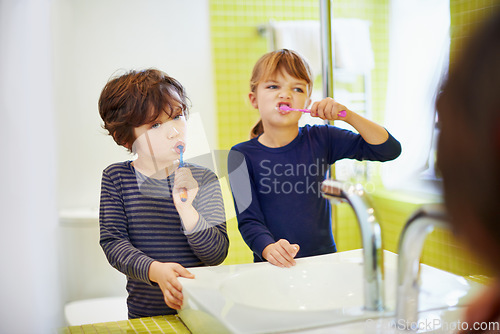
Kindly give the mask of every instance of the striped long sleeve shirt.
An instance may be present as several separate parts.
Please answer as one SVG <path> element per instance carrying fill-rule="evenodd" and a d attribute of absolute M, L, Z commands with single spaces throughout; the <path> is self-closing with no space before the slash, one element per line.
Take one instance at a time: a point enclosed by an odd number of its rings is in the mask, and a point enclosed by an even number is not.
<path fill-rule="evenodd" d="M 129 295 L 127 299 L 129 318 L 172 314 L 177 312 L 167 306 L 159 286 L 150 280 L 148 274 L 152 261 L 167 262 L 175 262 L 187 267 L 221 264 L 227 255 L 229 243 L 227 234 L 223 201 L 218 179 L 212 171 L 201 166 L 186 164 L 199 186 L 199 190 L 192 204 L 199 214 L 199 219 L 194 229 L 188 233 L 184 229 L 179 215 L 174 205 L 171 193 L 174 179 L 173 175 L 161 180 L 146 177 L 134 169 L 130 161 L 110 165 L 103 171 L 101 188 L 100 209 L 100 244 L 110 264 L 115 268 L 127 276 L 127 290 Z"/>

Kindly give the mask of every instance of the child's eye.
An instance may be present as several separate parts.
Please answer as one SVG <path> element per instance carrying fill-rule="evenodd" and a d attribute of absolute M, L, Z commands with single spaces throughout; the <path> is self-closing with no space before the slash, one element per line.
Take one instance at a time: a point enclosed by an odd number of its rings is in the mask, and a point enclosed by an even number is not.
<path fill-rule="evenodd" d="M 276 89 L 279 87 L 276 85 L 269 85 L 265 88 L 270 89 Z"/>
<path fill-rule="evenodd" d="M 184 114 L 184 110 L 180 107 L 176 107 L 172 110 L 172 114 L 171 119 L 174 120 L 179 120 Z"/>
<path fill-rule="evenodd" d="M 161 123 L 157 122 L 159 123 L 154 123 L 151 127 L 151 129 L 156 129 L 160 127 L 161 125 Z"/>
<path fill-rule="evenodd" d="M 305 91 L 301 88 L 295 88 L 293 89 L 297 92 L 303 93 Z"/>

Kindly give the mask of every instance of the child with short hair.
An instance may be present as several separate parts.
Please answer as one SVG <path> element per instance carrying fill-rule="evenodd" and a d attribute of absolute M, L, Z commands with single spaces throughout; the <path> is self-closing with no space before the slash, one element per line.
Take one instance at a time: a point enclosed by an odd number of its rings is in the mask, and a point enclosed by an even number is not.
<path fill-rule="evenodd" d="M 290 111 L 286 108 L 303 109 L 310 105 L 313 80 L 309 65 L 299 54 L 291 50 L 283 49 L 264 54 L 255 64 L 251 78 L 249 98 L 253 107 L 259 110 L 261 119 L 251 132 L 251 140 L 233 146 L 228 157 L 229 177 L 236 208 L 239 229 L 245 241 L 254 253 L 254 262 L 266 261 L 281 267 L 289 267 L 295 264 L 294 258 L 336 252 L 331 226 L 331 210 L 328 201 L 321 196 L 320 185 L 331 164 L 343 158 L 383 161 L 394 159 L 399 156 L 401 149 L 399 142 L 391 136 L 385 128 L 355 113 L 331 98 L 326 98 L 312 104 L 310 115 L 326 120 L 342 120 L 353 126 L 360 134 L 328 125 L 298 127 L 301 111 Z"/>
<path fill-rule="evenodd" d="M 129 318 L 135 318 L 171 314 L 181 308 L 183 300 L 182 287 L 177 277 L 194 278 L 185 267 L 216 265 L 222 263 L 227 254 L 229 242 L 227 234 L 223 201 L 217 176 L 210 169 L 187 163 L 179 167 L 179 160 L 185 149 L 186 119 L 188 112 L 187 97 L 183 86 L 175 79 L 156 69 L 147 69 L 142 71 L 130 71 L 109 81 L 103 89 L 99 99 L 99 111 L 105 128 L 117 143 L 137 155 L 137 160 L 113 163 L 103 171 L 100 205 L 100 243 L 111 265 L 126 275 L 128 296 L 127 302 Z"/>

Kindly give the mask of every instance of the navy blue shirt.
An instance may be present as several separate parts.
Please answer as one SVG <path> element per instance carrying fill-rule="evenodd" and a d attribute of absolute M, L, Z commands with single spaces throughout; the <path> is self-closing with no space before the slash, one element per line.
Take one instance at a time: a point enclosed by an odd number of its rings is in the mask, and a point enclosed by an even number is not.
<path fill-rule="evenodd" d="M 243 238 L 254 253 L 255 262 L 263 261 L 262 252 L 266 246 L 281 239 L 286 239 L 292 244 L 297 244 L 301 247 L 296 257 L 310 256 L 336 252 L 336 248 L 331 229 L 331 210 L 328 200 L 322 198 L 320 188 L 325 175 L 331 164 L 341 159 L 346 158 L 361 160 L 386 161 L 394 159 L 401 153 L 401 145 L 390 133 L 387 141 L 379 145 L 368 144 L 360 135 L 350 131 L 327 125 L 311 126 L 307 125 L 299 130 L 297 137 L 284 147 L 272 148 L 263 145 L 258 141 L 258 137 L 233 146 L 229 154 L 228 161 L 229 178 L 235 203 L 239 229 Z"/>

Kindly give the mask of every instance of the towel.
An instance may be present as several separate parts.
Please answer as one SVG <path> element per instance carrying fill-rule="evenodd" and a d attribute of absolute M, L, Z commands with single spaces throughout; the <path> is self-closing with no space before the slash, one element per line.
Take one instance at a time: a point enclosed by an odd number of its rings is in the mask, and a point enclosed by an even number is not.
<path fill-rule="evenodd" d="M 314 77 L 321 74 L 320 26 L 318 21 L 308 20 L 303 20 L 299 21 L 273 21 L 269 23 L 271 29 L 272 29 L 274 44 L 273 46 L 275 50 L 285 48 L 293 50 L 299 53 L 306 59 L 310 66 Z"/>
<path fill-rule="evenodd" d="M 370 22 L 365 20 L 349 18 L 337 18 L 333 20 L 333 28 L 335 59 L 335 67 L 358 72 L 367 72 L 374 68 L 374 57 L 370 39 Z"/>
<path fill-rule="evenodd" d="M 366 72 L 370 70 L 374 67 L 374 58 L 370 40 L 370 22 L 361 19 L 341 18 L 335 18 L 333 21 L 333 35 L 335 58 L 335 67 L 358 72 Z M 296 51 L 304 57 L 310 65 L 314 76 L 321 74 L 321 43 L 320 22 L 312 20 L 301 20 L 299 21 L 271 21 L 269 25 L 273 33 L 273 48 L 276 49 L 288 48 Z"/>

